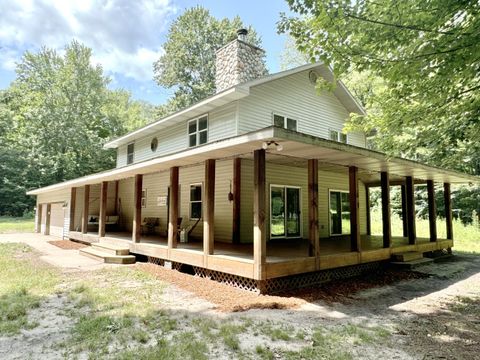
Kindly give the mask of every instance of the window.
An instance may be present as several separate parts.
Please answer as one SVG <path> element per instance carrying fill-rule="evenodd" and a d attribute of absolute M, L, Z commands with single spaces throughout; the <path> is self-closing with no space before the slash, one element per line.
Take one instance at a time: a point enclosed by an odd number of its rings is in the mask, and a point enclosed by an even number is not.
<path fill-rule="evenodd" d="M 190 219 L 200 219 L 202 216 L 202 188 L 201 184 L 192 184 L 194 185 L 190 185 Z"/>
<path fill-rule="evenodd" d="M 335 191 L 331 190 L 329 198 L 330 202 L 329 209 L 330 207 L 330 235 L 341 235 L 350 234 L 350 210 L 349 193 L 345 191 Z"/>
<path fill-rule="evenodd" d="M 280 185 L 270 185 L 270 209 L 271 213 L 270 220 L 270 237 L 291 238 L 301 237 L 301 188 L 297 187 Z"/>
<path fill-rule="evenodd" d="M 151 151 L 154 152 L 157 150 L 158 146 L 158 141 L 157 137 L 154 137 L 151 141 Z"/>
<path fill-rule="evenodd" d="M 347 135 L 345 134 L 340 131 L 334 130 L 330 130 L 329 132 L 329 136 L 330 140 L 339 142 L 343 143 L 347 143 Z"/>
<path fill-rule="evenodd" d="M 134 143 L 131 143 L 127 145 L 127 164 L 132 164 L 134 160 Z"/>
<path fill-rule="evenodd" d="M 285 128 L 290 130 L 297 131 L 297 120 L 296 120 L 276 114 L 273 114 L 273 122 L 275 126 Z"/>
<path fill-rule="evenodd" d="M 188 121 L 188 143 L 189 147 L 193 147 L 199 145 L 207 143 L 208 133 L 208 116 L 203 116 L 193 120 Z"/>
<path fill-rule="evenodd" d="M 141 196 L 141 206 L 142 208 L 146 208 L 147 198 L 147 191 L 146 189 L 142 189 Z"/>

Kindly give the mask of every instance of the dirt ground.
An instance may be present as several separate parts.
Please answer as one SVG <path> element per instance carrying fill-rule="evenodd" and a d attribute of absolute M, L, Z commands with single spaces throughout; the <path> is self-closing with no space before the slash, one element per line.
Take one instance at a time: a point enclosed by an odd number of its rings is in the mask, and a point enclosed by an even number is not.
<path fill-rule="evenodd" d="M 480 359 L 480 255 L 457 254 L 452 259 L 418 268 L 416 273 L 390 272 L 364 278 L 338 281 L 321 287 L 306 289 L 277 296 L 260 296 L 174 271 L 156 267 L 150 264 L 139 264 L 132 266 L 156 275 L 166 286 L 163 292 L 165 307 L 173 311 L 181 309 L 192 314 L 236 321 L 252 320 L 285 325 L 295 333 L 304 332 L 307 340 L 318 324 L 331 330 L 350 324 L 387 329 L 392 336 L 380 338 L 368 347 L 352 344 L 350 351 L 356 359 Z M 71 325 L 65 314 L 71 305 L 64 296 L 58 295 L 43 303 L 29 315 L 40 324 L 36 329 L 22 330 L 21 334 L 13 336 L 0 336 L 0 359 L 24 359 L 26 348 L 30 358 L 60 358 L 59 353 L 52 350 L 56 342 L 64 340 Z M 87 261 L 72 250 L 64 250 L 35 235 L 10 235 L 0 235 L 0 242 L 13 242 L 24 241 L 43 254 L 42 259 L 66 273 L 86 277 L 104 265 Z M 275 352 L 279 344 L 264 338 L 264 347 L 272 350 L 273 358 L 283 358 Z M 241 337 L 243 347 L 248 347 L 255 337 L 250 333 Z M 59 261 L 56 257 L 61 256 L 68 253 L 68 262 Z M 228 354 L 218 354 L 214 357 L 221 359 L 233 358 Z M 296 344 L 284 343 L 285 348 Z"/>

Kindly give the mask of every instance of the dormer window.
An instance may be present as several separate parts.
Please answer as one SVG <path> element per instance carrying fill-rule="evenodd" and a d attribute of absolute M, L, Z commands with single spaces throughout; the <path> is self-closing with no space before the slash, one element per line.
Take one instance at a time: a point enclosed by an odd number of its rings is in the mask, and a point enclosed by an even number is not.
<path fill-rule="evenodd" d="M 297 120 L 280 115 L 276 114 L 273 114 L 273 122 L 275 126 L 285 128 L 290 130 L 297 131 Z"/>
<path fill-rule="evenodd" d="M 130 164 L 132 164 L 134 161 L 134 143 L 131 143 L 127 145 L 127 165 Z"/>
<path fill-rule="evenodd" d="M 196 119 L 190 120 L 188 123 L 188 143 L 189 147 L 193 147 L 199 145 L 207 143 L 208 137 L 208 116 L 204 115 Z"/>
<path fill-rule="evenodd" d="M 330 140 L 347 144 L 347 135 L 337 130 L 329 130 L 329 136 Z"/>

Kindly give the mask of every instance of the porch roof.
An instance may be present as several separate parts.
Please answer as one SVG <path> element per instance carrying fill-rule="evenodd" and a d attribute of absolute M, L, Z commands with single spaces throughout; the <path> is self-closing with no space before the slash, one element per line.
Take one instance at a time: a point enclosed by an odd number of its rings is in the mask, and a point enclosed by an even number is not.
<path fill-rule="evenodd" d="M 86 176 L 26 192 L 29 196 L 63 189 L 99 183 L 103 181 L 113 181 L 131 177 L 137 174 L 145 174 L 168 170 L 170 167 L 195 165 L 209 159 L 220 159 L 238 156 L 249 156 L 254 150 L 261 149 L 265 142 L 273 141 L 282 145 L 283 150 L 277 151 L 275 146 L 271 146 L 267 149 L 267 153 L 273 160 L 277 157 L 281 157 L 283 163 L 294 165 L 307 159 L 319 159 L 320 169 L 335 171 L 343 171 L 349 166 L 357 166 L 363 175 L 362 181 L 373 184 L 377 182 L 378 172 L 387 171 L 392 175 L 392 179 L 410 176 L 419 181 L 432 180 L 436 182 L 459 183 L 480 183 L 480 177 L 447 170 L 422 164 L 415 161 L 392 157 L 376 151 L 324 139 L 272 126 L 257 131 L 207 144 L 134 164 Z"/>

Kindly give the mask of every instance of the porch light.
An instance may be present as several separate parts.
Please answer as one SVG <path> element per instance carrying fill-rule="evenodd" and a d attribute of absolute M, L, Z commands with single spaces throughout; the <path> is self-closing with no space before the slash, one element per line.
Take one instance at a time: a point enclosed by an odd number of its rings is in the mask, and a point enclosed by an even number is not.
<path fill-rule="evenodd" d="M 268 150 L 269 146 L 273 144 L 275 147 L 276 151 L 281 151 L 283 150 L 283 146 L 280 144 L 274 141 L 269 141 L 267 142 L 263 142 L 262 145 L 262 149 L 267 150 Z"/>

